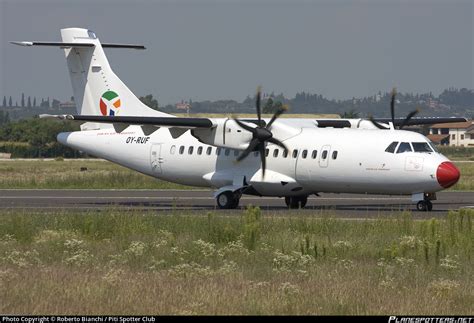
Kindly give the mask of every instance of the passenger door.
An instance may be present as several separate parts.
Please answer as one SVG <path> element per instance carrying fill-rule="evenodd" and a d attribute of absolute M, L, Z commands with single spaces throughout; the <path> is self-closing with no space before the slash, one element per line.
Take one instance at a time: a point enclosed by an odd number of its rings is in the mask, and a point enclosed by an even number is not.
<path fill-rule="evenodd" d="M 153 173 L 160 174 L 162 173 L 162 169 L 163 159 L 161 155 L 161 151 L 162 145 L 161 143 L 157 144 L 153 144 L 151 145 L 150 158 L 151 166 Z"/>

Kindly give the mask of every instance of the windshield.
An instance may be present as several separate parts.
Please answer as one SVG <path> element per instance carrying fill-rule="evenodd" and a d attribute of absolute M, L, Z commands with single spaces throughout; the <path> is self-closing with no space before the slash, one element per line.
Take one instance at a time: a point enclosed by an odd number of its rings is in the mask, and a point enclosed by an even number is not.
<path fill-rule="evenodd" d="M 412 145 L 415 152 L 432 152 L 432 150 L 430 146 L 427 142 L 412 142 Z"/>

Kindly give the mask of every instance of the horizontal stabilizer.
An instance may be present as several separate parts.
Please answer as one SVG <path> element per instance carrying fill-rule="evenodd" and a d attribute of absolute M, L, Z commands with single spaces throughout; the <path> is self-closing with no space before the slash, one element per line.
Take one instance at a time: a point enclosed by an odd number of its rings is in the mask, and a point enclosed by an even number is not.
<path fill-rule="evenodd" d="M 54 42 L 32 41 L 10 41 L 10 43 L 21 46 L 49 46 L 62 48 L 81 47 L 93 47 L 96 46 L 92 43 L 68 42 Z M 118 48 L 141 49 L 146 49 L 146 47 L 142 45 L 132 44 L 105 43 L 101 43 L 102 48 Z"/>
<path fill-rule="evenodd" d="M 210 119 L 204 118 L 191 118 L 169 117 L 152 117 L 130 116 L 103 116 L 81 115 L 55 115 L 41 114 L 39 118 L 52 118 L 64 120 L 86 121 L 88 122 L 116 124 L 139 125 L 149 125 L 163 127 L 172 127 L 192 129 L 195 128 L 211 128 L 215 126 Z"/>

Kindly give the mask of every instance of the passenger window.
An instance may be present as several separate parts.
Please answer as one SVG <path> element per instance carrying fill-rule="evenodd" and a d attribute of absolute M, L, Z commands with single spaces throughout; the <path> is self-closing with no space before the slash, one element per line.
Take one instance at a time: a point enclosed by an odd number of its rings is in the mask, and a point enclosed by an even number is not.
<path fill-rule="evenodd" d="M 312 155 L 312 159 L 315 159 L 317 156 L 317 150 L 313 150 Z"/>
<path fill-rule="evenodd" d="M 176 148 L 176 147 L 174 144 L 172 147 L 171 145 L 170 153 L 171 155 L 175 154 Z"/>
<path fill-rule="evenodd" d="M 328 151 L 326 150 L 325 149 L 322 153 L 322 157 L 321 155 L 322 159 L 326 159 L 327 157 Z"/>
<path fill-rule="evenodd" d="M 336 159 L 338 155 L 338 151 L 333 151 L 332 155 L 332 159 L 335 160 Z"/>
<path fill-rule="evenodd" d="M 398 142 L 393 142 L 386 148 L 385 152 L 394 153 L 396 148 L 398 144 Z"/>
<path fill-rule="evenodd" d="M 216 155 L 220 156 L 221 152 L 221 148 L 217 148 L 216 151 Z"/>
<path fill-rule="evenodd" d="M 269 153 L 269 149 L 267 148 L 265 151 L 265 156 L 268 157 Z"/>
<path fill-rule="evenodd" d="M 200 155 L 202 154 L 203 148 L 202 146 L 199 146 L 197 150 L 197 154 Z"/>
<path fill-rule="evenodd" d="M 276 157 L 274 158 L 278 157 L 279 151 L 279 149 L 275 149 L 273 153 L 273 157 Z"/>
<path fill-rule="evenodd" d="M 405 142 L 402 142 L 398 148 L 397 153 L 398 155 L 398 153 L 411 152 L 412 150 L 412 149 L 409 143 Z"/>
<path fill-rule="evenodd" d="M 207 156 L 208 155 L 211 155 L 212 149 L 212 147 L 208 147 L 206 151 Z"/>
<path fill-rule="evenodd" d="M 428 143 L 426 142 L 413 142 L 412 145 L 415 152 L 432 152 L 432 151 Z"/>
<path fill-rule="evenodd" d="M 308 152 L 306 149 L 302 151 L 302 158 L 305 159 L 306 159 Z"/>
<path fill-rule="evenodd" d="M 294 158 L 297 158 L 298 154 L 298 150 L 296 149 L 294 150 L 293 151 L 292 157 Z"/>
<path fill-rule="evenodd" d="M 188 153 L 190 156 L 193 152 L 194 147 L 192 146 L 191 145 L 188 149 Z"/>
<path fill-rule="evenodd" d="M 185 147 L 184 146 L 180 146 L 179 150 L 179 154 L 181 154 L 181 156 L 184 152 Z"/>
<path fill-rule="evenodd" d="M 225 156 L 229 156 L 230 152 L 230 149 L 225 149 Z"/>
<path fill-rule="evenodd" d="M 284 149 L 286 150 L 284 150 L 282 156 L 283 154 L 283 158 L 287 158 L 288 154 L 288 150 Z"/>

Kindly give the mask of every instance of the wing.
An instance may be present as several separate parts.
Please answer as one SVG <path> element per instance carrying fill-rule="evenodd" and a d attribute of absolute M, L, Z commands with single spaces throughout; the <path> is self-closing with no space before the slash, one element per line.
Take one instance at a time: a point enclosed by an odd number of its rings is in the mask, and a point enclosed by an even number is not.
<path fill-rule="evenodd" d="M 426 125 L 442 123 L 449 123 L 464 122 L 469 121 L 465 118 L 453 117 L 444 118 L 446 117 L 423 117 L 421 118 L 413 118 L 408 121 L 405 125 Z M 379 123 L 388 123 L 393 120 L 390 118 L 374 118 L 373 120 Z M 400 126 L 406 120 L 403 118 L 395 118 L 394 121 L 394 126 Z"/>
<path fill-rule="evenodd" d="M 151 117 L 129 116 L 106 116 L 84 115 L 55 115 L 41 114 L 39 118 L 49 118 L 65 120 L 72 120 L 99 123 L 117 124 L 126 125 L 147 125 L 161 127 L 168 127 L 189 129 L 202 128 L 213 128 L 214 126 L 213 122 L 209 119 L 205 118 L 191 118 L 169 117 Z"/>

